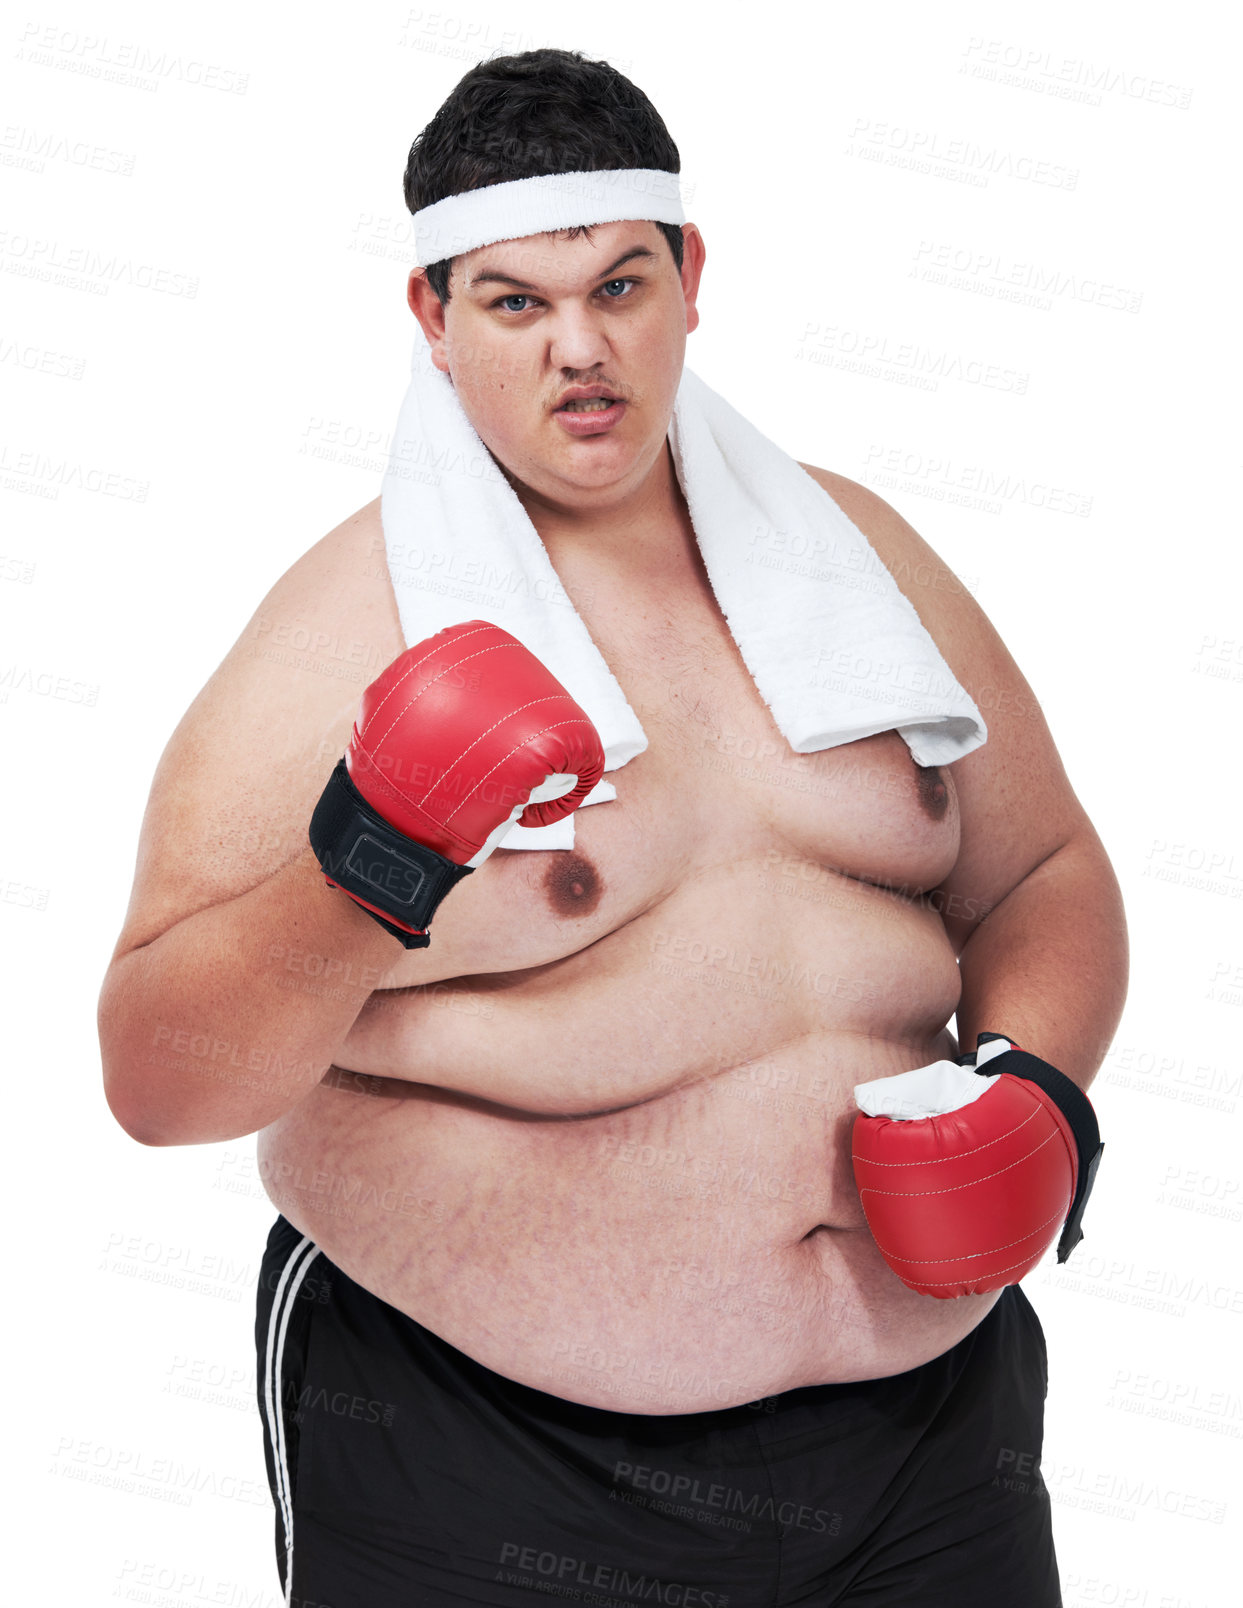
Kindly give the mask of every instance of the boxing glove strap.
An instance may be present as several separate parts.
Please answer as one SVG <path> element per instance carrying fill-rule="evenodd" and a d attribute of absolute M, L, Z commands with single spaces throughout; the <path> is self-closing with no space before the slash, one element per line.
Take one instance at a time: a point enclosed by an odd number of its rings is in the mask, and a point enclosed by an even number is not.
<path fill-rule="evenodd" d="M 1057 1247 L 1057 1263 L 1064 1263 L 1083 1237 L 1082 1219 L 1103 1152 L 1096 1116 L 1088 1097 L 1070 1078 L 1042 1059 L 1017 1047 L 1004 1034 L 980 1033 L 977 1037 L 977 1047 L 1000 1036 L 1013 1046 L 976 1069 L 984 1077 L 1006 1072 L 1034 1083 L 1057 1105 L 1071 1129 L 1078 1155 L 1076 1190 Z"/>
<path fill-rule="evenodd" d="M 352 783 L 344 756 L 337 764 L 312 815 L 309 830 L 310 844 L 327 878 L 355 898 L 364 910 L 409 948 L 425 947 L 431 942 L 426 928 L 441 900 L 474 867 L 460 865 L 397 830 L 375 810 Z"/>

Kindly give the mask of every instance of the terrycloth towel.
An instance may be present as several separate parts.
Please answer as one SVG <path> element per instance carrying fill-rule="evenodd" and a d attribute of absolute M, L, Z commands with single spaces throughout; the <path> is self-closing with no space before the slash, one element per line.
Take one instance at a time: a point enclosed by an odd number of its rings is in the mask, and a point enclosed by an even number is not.
<path fill-rule="evenodd" d="M 894 729 L 904 738 L 916 763 L 927 766 L 950 764 L 983 744 L 988 733 L 977 708 L 955 679 L 911 605 L 858 528 L 802 468 L 685 367 L 668 432 L 674 464 L 713 592 L 744 661 L 782 734 L 798 754 L 814 752 Z M 465 414 L 450 380 L 434 367 L 423 336 L 416 337 L 411 383 L 401 408 L 382 489 L 381 513 L 390 573 L 408 645 L 456 622 L 478 617 L 507 629 L 547 665 L 595 723 L 605 748 L 607 772 L 624 765 L 648 745 L 643 729 L 568 596 L 529 517 Z M 574 815 L 548 827 L 511 827 L 505 848 L 569 848 L 574 842 Z M 616 798 L 614 784 L 602 779 L 580 808 Z"/>

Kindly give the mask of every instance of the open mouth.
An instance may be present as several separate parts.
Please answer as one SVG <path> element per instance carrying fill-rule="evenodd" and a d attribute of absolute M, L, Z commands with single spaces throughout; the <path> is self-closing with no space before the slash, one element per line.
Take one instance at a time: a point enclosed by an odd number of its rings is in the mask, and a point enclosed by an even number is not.
<path fill-rule="evenodd" d="M 605 411 L 616 403 L 616 398 L 602 396 L 598 397 L 572 399 L 565 403 L 559 411 L 583 413 Z"/>

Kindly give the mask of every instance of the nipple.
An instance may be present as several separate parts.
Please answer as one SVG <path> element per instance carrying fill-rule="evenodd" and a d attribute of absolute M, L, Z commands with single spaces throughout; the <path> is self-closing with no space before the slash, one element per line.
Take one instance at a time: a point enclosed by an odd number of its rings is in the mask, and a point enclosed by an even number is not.
<path fill-rule="evenodd" d="M 545 890 L 551 907 L 557 914 L 570 917 L 582 917 L 594 911 L 604 890 L 595 866 L 586 857 L 575 851 L 558 850 L 551 853 L 549 866 L 545 879 Z"/>
<path fill-rule="evenodd" d="M 948 807 L 949 799 L 948 789 L 938 767 L 925 767 L 917 764 L 917 790 L 921 809 L 934 821 L 939 821 L 944 818 Z"/>

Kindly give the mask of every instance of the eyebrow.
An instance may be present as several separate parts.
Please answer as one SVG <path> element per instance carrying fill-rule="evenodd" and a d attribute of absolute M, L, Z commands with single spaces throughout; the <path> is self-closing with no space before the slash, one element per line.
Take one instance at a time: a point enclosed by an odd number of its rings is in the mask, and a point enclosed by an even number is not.
<path fill-rule="evenodd" d="M 538 287 L 499 271 L 486 269 L 470 279 L 469 288 L 488 283 L 496 283 L 512 285 L 524 291 L 536 292 Z M 656 253 L 647 247 L 638 246 L 626 252 L 600 274 L 596 276 L 598 281 L 610 279 L 621 266 L 638 259 L 647 259 L 656 260 Z"/>

